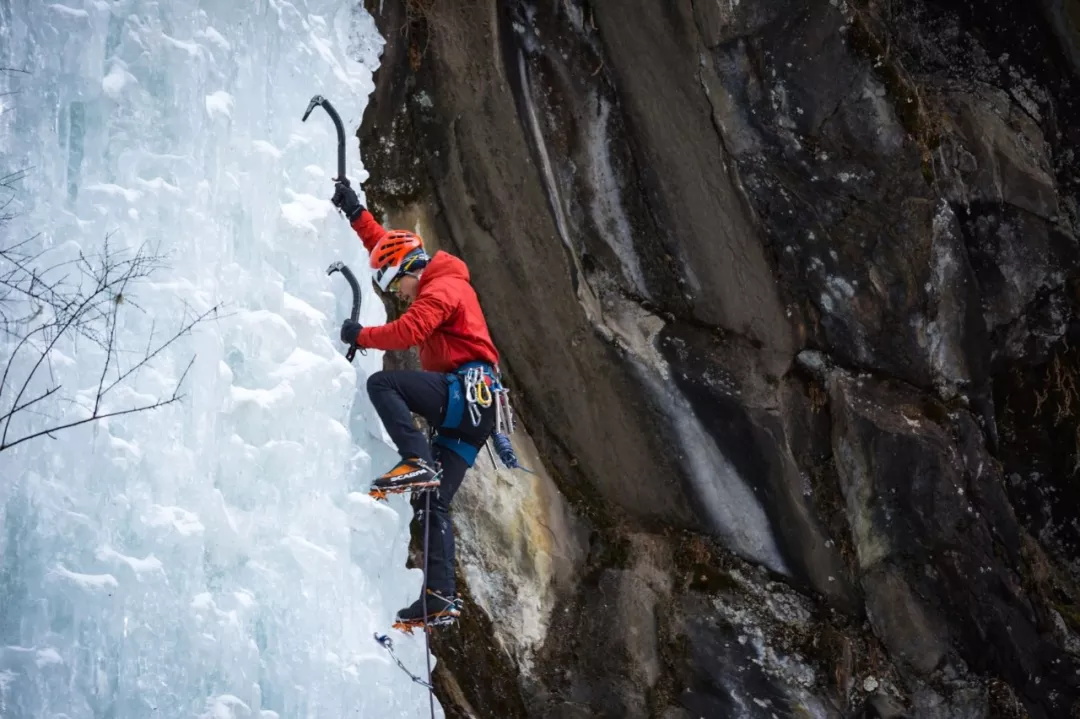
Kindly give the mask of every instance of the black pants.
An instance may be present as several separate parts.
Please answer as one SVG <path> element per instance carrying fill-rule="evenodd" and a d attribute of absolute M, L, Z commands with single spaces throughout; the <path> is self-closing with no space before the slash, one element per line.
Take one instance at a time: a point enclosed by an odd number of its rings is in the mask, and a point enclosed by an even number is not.
<path fill-rule="evenodd" d="M 410 370 L 378 371 L 369 377 L 367 384 L 368 394 L 380 418 L 403 458 L 418 457 L 430 463 L 440 463 L 442 471 L 440 485 L 430 504 L 431 511 L 427 582 L 427 587 L 441 594 L 455 593 L 456 589 L 454 574 L 455 549 L 453 528 L 449 515 L 450 504 L 459 487 L 470 464 L 458 454 L 438 445 L 432 446 L 413 422 L 413 413 L 422 416 L 431 427 L 439 428 L 445 416 L 449 392 L 446 375 L 440 373 Z M 467 410 L 464 414 L 461 426 L 455 430 L 439 430 L 442 435 L 457 437 L 481 449 L 494 428 L 495 414 L 493 406 L 482 410 L 479 426 L 473 426 Z M 413 497 L 414 520 L 422 523 L 425 499 L 421 493 Z"/>

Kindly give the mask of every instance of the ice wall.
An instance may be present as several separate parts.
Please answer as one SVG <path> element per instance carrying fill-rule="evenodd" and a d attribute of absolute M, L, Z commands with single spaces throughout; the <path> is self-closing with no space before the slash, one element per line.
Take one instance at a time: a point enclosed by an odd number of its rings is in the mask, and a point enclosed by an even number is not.
<path fill-rule="evenodd" d="M 169 268 L 134 289 L 117 326 L 122 346 L 135 348 L 180 326 L 184 317 L 220 304 L 219 318 L 200 326 L 110 400 L 110 409 L 168 394 L 193 355 L 183 403 L 105 421 L 22 445 L 0 455 L 0 717 L 426 717 L 429 701 L 371 639 L 419 592 L 420 572 L 404 570 L 408 512 L 403 504 L 375 507 L 363 493 L 374 470 L 392 456 L 362 392 L 363 380 L 382 363 L 375 352 L 349 366 L 335 335 L 349 304 L 345 282 L 324 275 L 330 262 L 343 259 L 365 277 L 361 245 L 329 203 L 336 143 L 332 122 L 318 109 L 305 124 L 299 118 L 315 92 L 332 99 L 351 127 L 361 116 L 382 42 L 359 3 L 337 0 L 130 0 L 57 3 L 18 0 L 0 5 L 0 65 L 30 71 L 5 75 L 0 130 L 1 172 L 31 167 L 15 198 L 18 219 L 5 228 L 6 240 L 41 233 L 35 243 L 59 260 L 100 251 L 107 235 L 114 249 L 149 246 L 168 256 Z M 81 417 L 100 375 L 102 352 L 88 342 L 61 342 L 43 380 L 62 384 L 76 400 L 40 408 L 53 418 Z M 422 640 L 399 640 L 399 654 L 418 671 L 423 667 Z M 368 295 L 363 322 L 381 321 L 381 306 Z M 363 177 L 350 141 L 351 175 Z M 24 429 L 46 420 L 40 415 L 26 415 Z"/>

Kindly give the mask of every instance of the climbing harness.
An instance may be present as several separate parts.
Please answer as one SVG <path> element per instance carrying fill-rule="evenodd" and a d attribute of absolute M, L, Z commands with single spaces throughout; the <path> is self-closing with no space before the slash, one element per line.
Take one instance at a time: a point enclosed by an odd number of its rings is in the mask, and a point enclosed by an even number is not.
<path fill-rule="evenodd" d="M 427 683 L 429 687 L 429 699 L 431 719 L 435 718 L 434 705 L 434 692 L 432 686 L 430 655 L 430 635 L 428 627 L 427 604 L 426 600 L 427 592 L 430 522 L 430 506 L 431 492 L 426 492 L 425 497 L 424 524 L 424 544 L 423 549 L 424 555 L 423 582 L 421 592 L 421 603 L 423 615 L 425 643 L 425 654 L 427 677 Z"/>
<path fill-rule="evenodd" d="M 466 412 L 473 427 L 479 426 L 482 420 L 482 410 L 490 408 L 494 403 L 496 419 L 491 439 L 499 458 L 507 468 L 531 471 L 519 463 L 510 438 L 516 427 L 514 416 L 509 399 L 509 390 L 503 386 L 497 369 L 483 362 L 471 362 L 446 376 L 448 384 L 448 404 L 441 430 L 458 430 L 463 423 Z M 454 452 L 463 458 L 470 467 L 474 464 L 478 449 L 461 438 L 439 434 L 433 442 Z"/>
<path fill-rule="evenodd" d="M 483 419 L 483 409 L 490 407 L 493 399 L 491 386 L 497 383 L 495 372 L 491 366 L 483 362 L 470 362 L 444 376 L 447 383 L 447 406 L 433 443 L 460 456 L 470 468 L 474 463 L 479 449 L 460 435 L 467 435 L 466 414 L 471 427 L 479 427 Z"/>

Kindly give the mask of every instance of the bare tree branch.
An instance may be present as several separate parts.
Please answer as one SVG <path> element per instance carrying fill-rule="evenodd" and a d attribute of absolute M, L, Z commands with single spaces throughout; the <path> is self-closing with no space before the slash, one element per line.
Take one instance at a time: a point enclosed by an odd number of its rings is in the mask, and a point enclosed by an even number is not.
<path fill-rule="evenodd" d="M 50 250 L 38 249 L 33 237 L 0 247 L 0 338 L 10 338 L 5 366 L 0 376 L 0 452 L 35 438 L 54 437 L 54 433 L 100 419 L 153 409 L 181 400 L 180 390 L 195 360 L 189 362 L 170 396 L 123 410 L 106 410 L 108 395 L 117 388 L 130 381 L 199 324 L 218 314 L 218 307 L 190 315 L 186 304 L 178 330 L 156 341 L 157 321 L 153 321 L 143 350 L 131 353 L 119 344 L 120 308 L 147 312 L 130 297 L 138 282 L 165 267 L 164 258 L 144 244 L 133 251 L 115 250 L 109 234 L 99 252 L 48 262 Z M 63 338 L 89 340 L 104 352 L 92 403 L 88 406 L 63 395 L 52 369 L 52 357 Z M 89 411 L 89 416 L 70 422 L 52 418 L 42 410 L 50 404 L 71 402 Z M 30 430 L 24 435 L 13 434 L 13 420 L 24 413 L 52 421 L 52 425 Z M 44 364 L 48 363 L 50 378 L 44 389 L 32 390 Z M 0 188 L 22 179 L 19 172 L 0 178 Z M 123 359 L 130 354 L 136 355 L 129 362 Z"/>
<path fill-rule="evenodd" d="M 177 331 L 160 336 L 157 318 L 152 319 L 146 340 L 136 339 L 134 352 L 121 345 L 121 311 L 147 312 L 131 297 L 140 282 L 166 267 L 165 256 L 145 243 L 133 249 L 118 249 L 109 233 L 98 251 L 70 253 L 67 245 L 44 247 L 39 234 L 15 241 L 0 235 L 0 357 L 5 364 L 0 375 L 0 452 L 44 436 L 55 439 L 58 432 L 100 420 L 154 409 L 182 400 L 181 389 L 195 361 L 192 356 L 168 397 L 134 399 L 135 406 L 119 410 L 109 402 L 111 393 L 131 382 L 199 324 L 218 314 L 218 306 L 200 313 L 183 306 Z M 95 365 L 87 368 L 98 377 L 92 401 L 84 395 L 66 393 L 53 361 L 62 344 L 87 340 L 102 351 L 100 368 Z M 32 167 L 0 174 L 0 227 L 6 225 L 17 215 L 20 184 Z M 83 416 L 67 422 L 58 411 L 67 405 L 75 405 Z M 0 90 L 0 96 L 17 95 L 23 91 L 11 82 Z M 0 66 L 0 75 L 11 73 L 31 74 L 25 70 Z M 20 417 L 34 418 L 29 424 L 14 421 Z"/>
<path fill-rule="evenodd" d="M 201 323 L 211 316 L 217 313 L 219 307 L 215 306 L 194 318 L 182 327 L 172 336 L 143 358 L 139 363 L 129 369 L 103 390 L 107 393 L 118 384 L 140 369 L 152 360 L 165 349 L 170 346 L 183 336 L 189 333 L 196 325 Z"/>
<path fill-rule="evenodd" d="M 32 405 L 54 395 L 60 388 L 59 384 L 51 388 L 34 398 L 14 407 L 5 414 L 0 416 L 0 421 L 6 420 L 9 417 L 32 406 Z"/>
<path fill-rule="evenodd" d="M 20 339 L 19 343 L 12 352 L 2 375 L 0 375 L 0 400 L 6 387 L 8 377 L 14 366 L 14 360 L 23 346 L 30 342 L 34 335 L 40 333 L 46 333 L 50 327 L 46 325 L 36 328 Z"/>
<path fill-rule="evenodd" d="M 59 340 L 79 315 L 78 310 L 65 323 L 49 342 L 45 349 L 41 351 L 40 355 L 23 382 L 12 404 L 16 406 L 31 382 L 40 366 L 50 354 Z M 5 446 L 13 415 L 5 419 L 4 429 L 0 437 L 0 448 Z M 79 307 L 83 308 L 87 307 L 93 298 L 86 299 Z M 15 360 L 14 355 L 9 361 L 8 368 L 5 368 L 5 380 L 7 375 L 7 370 Z"/>
<path fill-rule="evenodd" d="M 185 395 L 175 394 L 169 398 L 154 403 L 117 411 L 98 414 L 79 420 L 62 424 L 46 429 L 37 431 L 7 443 L 0 443 L 0 451 L 6 450 L 33 439 L 45 436 L 55 439 L 53 433 L 103 419 L 151 410 L 171 404 L 183 399 Z"/>

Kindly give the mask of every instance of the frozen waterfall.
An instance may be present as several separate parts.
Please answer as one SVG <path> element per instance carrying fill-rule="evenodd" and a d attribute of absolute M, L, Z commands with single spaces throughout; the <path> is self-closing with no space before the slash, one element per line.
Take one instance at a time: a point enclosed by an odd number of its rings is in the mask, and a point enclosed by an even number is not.
<path fill-rule="evenodd" d="M 376 506 L 364 493 L 374 471 L 394 456 L 362 391 L 364 378 L 382 365 L 377 352 L 347 364 L 336 332 L 348 309 L 348 285 L 324 272 L 337 259 L 367 277 L 362 245 L 329 203 L 337 140 L 330 119 L 319 110 L 304 124 L 300 119 L 313 93 L 329 97 L 352 128 L 360 119 L 383 42 L 359 2 L 338 0 L 45 0 L 13 0 L 0 8 L 0 121 L 0 175 L 27 168 L 26 176 L 1 198 L 17 216 L 2 228 L 4 244 L 31 237 L 46 266 L 101 252 L 107 236 L 115 251 L 148 247 L 166 257 L 169 266 L 127 290 L 116 327 L 118 344 L 134 353 L 215 305 L 221 309 L 107 397 L 109 410 L 169 395 L 193 356 L 180 402 L 149 412 L 119 416 L 20 444 L 0 454 L 0 717 L 139 718 L 154 717 L 266 718 L 427 717 L 429 697 L 400 671 L 371 637 L 420 591 L 420 571 L 404 569 L 409 515 L 405 501 Z M 62 393 L 18 417 L 13 433 L 86 416 L 100 378 L 104 353 L 85 338 L 62 337 L 31 387 L 61 386 Z M 399 655 L 419 673 L 424 665 L 423 638 L 397 640 Z M 361 322 L 382 322 L 382 306 L 368 293 Z M 364 178 L 351 137 L 348 158 L 353 181 Z M 0 338 L 0 362 L 9 363 L 15 346 Z M 11 408 L 12 392 L 0 392 L 0 416 Z"/>

